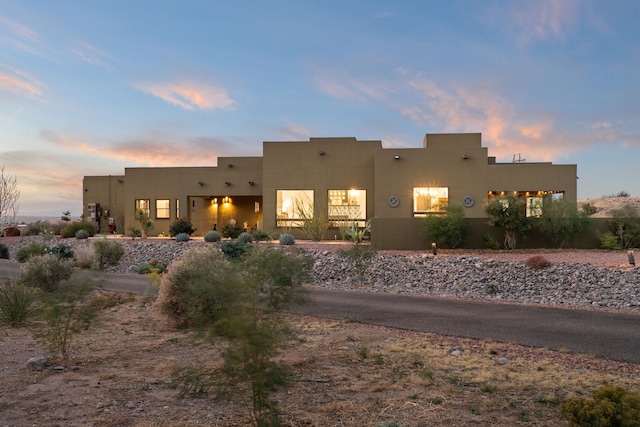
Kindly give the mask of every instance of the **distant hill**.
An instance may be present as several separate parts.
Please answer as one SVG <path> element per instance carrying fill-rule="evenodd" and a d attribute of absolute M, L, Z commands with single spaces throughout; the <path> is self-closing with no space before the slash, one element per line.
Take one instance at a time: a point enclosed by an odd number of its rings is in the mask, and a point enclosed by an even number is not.
<path fill-rule="evenodd" d="M 640 213 L 640 198 L 624 197 L 604 197 L 606 198 L 590 199 L 578 199 L 577 204 L 579 209 L 582 209 L 582 205 L 587 204 L 587 203 L 597 208 L 596 213 L 590 216 L 596 218 L 608 218 L 612 217 L 611 211 L 621 208 L 626 205 L 632 205 Z"/>

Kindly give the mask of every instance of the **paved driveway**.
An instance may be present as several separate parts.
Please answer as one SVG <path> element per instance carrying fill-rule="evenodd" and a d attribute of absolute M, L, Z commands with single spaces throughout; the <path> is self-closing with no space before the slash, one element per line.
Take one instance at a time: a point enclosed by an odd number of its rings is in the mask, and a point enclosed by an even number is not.
<path fill-rule="evenodd" d="M 296 313 L 335 319 L 352 317 L 363 323 L 448 335 L 515 343 L 527 346 L 569 351 L 640 364 L 640 314 L 623 314 L 598 311 L 554 308 L 427 297 L 340 291 L 309 287 L 309 300 L 307 304 L 291 309 Z M 149 279 L 145 276 L 83 272 L 88 275 L 96 275 L 104 289 L 142 294 L 149 283 Z M 19 264 L 0 259 L 0 277 L 18 277 Z"/>

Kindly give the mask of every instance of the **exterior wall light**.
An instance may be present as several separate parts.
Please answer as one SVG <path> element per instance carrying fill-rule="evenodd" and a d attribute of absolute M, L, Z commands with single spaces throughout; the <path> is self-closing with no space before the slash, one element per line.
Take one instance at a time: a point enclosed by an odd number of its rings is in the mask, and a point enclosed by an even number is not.
<path fill-rule="evenodd" d="M 325 152 L 324 151 L 320 151 L 317 153 L 321 156 L 325 155 Z"/>
<path fill-rule="evenodd" d="M 225 181 L 225 185 L 228 186 L 232 185 L 231 184 L 231 182 L 227 181 Z"/>
<path fill-rule="evenodd" d="M 400 160 L 401 157 L 399 155 L 395 155 L 394 158 L 396 160 Z"/>
<path fill-rule="evenodd" d="M 251 186 L 252 186 L 256 183 L 254 181 L 250 181 L 247 183 Z"/>
<path fill-rule="evenodd" d="M 234 166 L 232 163 L 228 163 L 228 167 L 231 168 L 235 167 Z"/>
<path fill-rule="evenodd" d="M 225 196 L 222 200 L 223 203 L 226 204 L 230 204 L 231 202 L 231 198 L 227 196 Z"/>
<path fill-rule="evenodd" d="M 465 160 L 467 160 L 471 157 L 467 154 L 465 154 L 461 157 Z"/>
<path fill-rule="evenodd" d="M 198 183 L 200 186 L 204 186 L 206 184 L 204 182 L 200 181 L 198 181 Z"/>
<path fill-rule="evenodd" d="M 217 205 L 218 203 L 217 198 L 213 198 L 212 201 L 212 205 Z"/>

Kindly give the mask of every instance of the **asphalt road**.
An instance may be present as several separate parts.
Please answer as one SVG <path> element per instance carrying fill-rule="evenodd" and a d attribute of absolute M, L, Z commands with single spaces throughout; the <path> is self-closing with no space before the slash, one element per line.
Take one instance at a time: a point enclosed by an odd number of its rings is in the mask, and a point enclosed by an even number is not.
<path fill-rule="evenodd" d="M 598 311 L 554 308 L 513 304 L 501 304 L 462 300 L 427 297 L 340 291 L 309 287 L 309 300 L 307 304 L 294 307 L 291 311 L 296 313 L 335 319 L 353 318 L 362 323 L 447 335 L 514 343 L 532 347 L 564 350 L 615 360 L 640 363 L 640 315 L 613 313 Z M 147 277 L 118 274 L 94 273 L 82 273 L 96 278 L 102 287 L 109 290 L 142 294 L 150 282 Z M 0 259 L 0 277 L 17 277 L 20 265 Z"/>

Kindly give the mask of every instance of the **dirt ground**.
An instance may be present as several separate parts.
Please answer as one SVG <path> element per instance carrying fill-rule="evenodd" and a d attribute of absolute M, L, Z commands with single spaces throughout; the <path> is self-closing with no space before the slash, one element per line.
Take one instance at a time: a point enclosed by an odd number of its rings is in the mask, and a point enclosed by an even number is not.
<path fill-rule="evenodd" d="M 605 382 L 640 391 L 640 366 L 596 359 L 590 356 L 521 347 L 510 344 L 454 338 L 364 325 L 349 320 L 335 321 L 306 317 L 288 316 L 297 331 L 297 338 L 280 355 L 293 369 L 294 380 L 289 387 L 275 395 L 285 426 L 426 426 L 431 425 L 566 426 L 559 411 L 559 403 L 571 396 L 585 396 Z M 37 324 L 33 323 L 19 327 L 0 326 L 0 425 L 20 427 L 47 426 L 145 427 L 202 426 L 251 426 L 246 407 L 242 403 L 190 397 L 181 399 L 171 373 L 178 367 L 214 366 L 219 363 L 221 343 L 194 336 L 185 331 L 172 329 L 141 297 L 130 296 L 100 311 L 99 322 L 75 338 L 70 363 L 50 358 L 43 370 L 30 370 L 25 363 L 32 357 L 49 355 L 46 349 L 32 337 Z"/>

